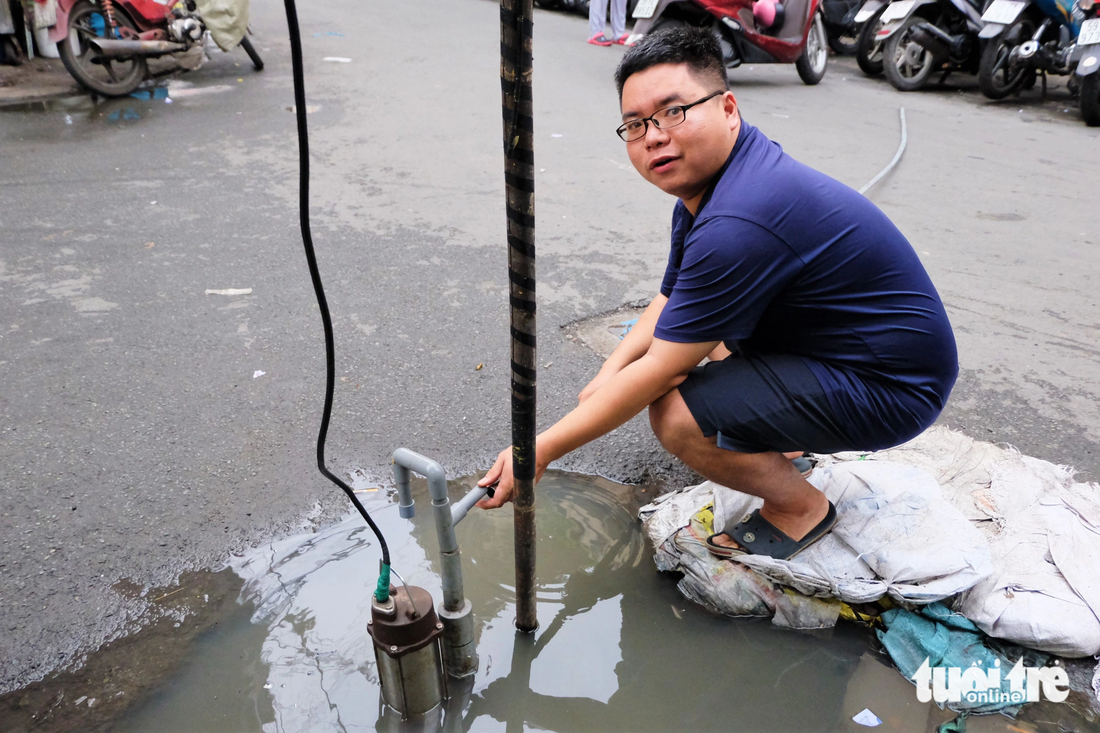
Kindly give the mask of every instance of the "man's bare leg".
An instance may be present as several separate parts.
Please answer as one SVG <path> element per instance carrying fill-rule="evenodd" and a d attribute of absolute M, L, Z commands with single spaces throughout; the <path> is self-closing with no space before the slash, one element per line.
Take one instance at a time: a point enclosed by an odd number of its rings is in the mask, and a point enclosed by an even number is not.
<path fill-rule="evenodd" d="M 649 407 L 650 422 L 657 437 L 666 449 L 704 477 L 719 484 L 764 499 L 761 516 L 794 540 L 800 540 L 823 520 L 828 512 L 828 499 L 805 480 L 789 460 L 802 454 L 795 452 L 785 454 L 777 452 L 750 454 L 733 452 L 717 447 L 715 438 L 705 438 L 678 391 L 674 389 Z M 737 548 L 737 543 L 724 534 L 714 540 L 717 544 Z"/>

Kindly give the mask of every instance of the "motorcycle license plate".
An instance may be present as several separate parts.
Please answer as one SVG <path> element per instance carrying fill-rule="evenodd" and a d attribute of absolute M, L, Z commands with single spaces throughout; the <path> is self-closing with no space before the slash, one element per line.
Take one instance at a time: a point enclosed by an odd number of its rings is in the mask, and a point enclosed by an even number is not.
<path fill-rule="evenodd" d="M 868 6 L 869 4 L 862 7 L 857 14 L 854 20 L 855 24 L 861 24 L 869 20 L 881 6 L 878 6 L 873 9 Z"/>
<path fill-rule="evenodd" d="M 1085 20 L 1082 24 L 1077 43 L 1081 46 L 1100 44 L 1100 18 Z"/>
<path fill-rule="evenodd" d="M 1015 0 L 995 0 L 982 15 L 981 20 L 987 23 L 995 23 L 1004 25 L 1008 25 L 1014 22 L 1019 14 L 1026 5 L 1026 2 L 1019 2 Z"/>
<path fill-rule="evenodd" d="M 643 19 L 652 17 L 659 0 L 640 0 L 636 6 L 632 16 L 635 18 L 641 18 Z"/>
<path fill-rule="evenodd" d="M 909 15 L 915 4 L 915 0 L 897 0 L 889 5 L 883 13 L 881 17 L 881 21 L 884 25 L 890 21 L 904 19 Z"/>

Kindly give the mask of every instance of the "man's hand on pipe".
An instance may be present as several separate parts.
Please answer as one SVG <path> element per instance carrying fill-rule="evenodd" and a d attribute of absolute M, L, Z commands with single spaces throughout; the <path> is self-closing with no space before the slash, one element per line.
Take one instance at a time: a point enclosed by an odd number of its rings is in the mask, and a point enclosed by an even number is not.
<path fill-rule="evenodd" d="M 681 383 L 695 366 L 718 346 L 719 342 L 688 344 L 654 339 L 646 355 L 620 369 L 582 400 L 576 408 L 539 436 L 536 442 L 535 477 L 536 483 L 551 462 L 620 426 Z M 486 497 L 476 505 L 483 509 L 500 507 L 510 499 L 514 485 L 511 447 L 501 452 L 490 471 L 477 484 L 484 487 L 499 482 L 492 498 Z"/>
<path fill-rule="evenodd" d="M 498 508 L 510 501 L 514 489 L 513 462 L 513 447 L 509 446 L 499 454 L 493 466 L 477 484 L 483 487 L 497 484 L 492 497 L 487 496 L 478 502 L 476 506 L 483 509 Z M 545 465 L 536 458 L 536 464 L 535 483 L 539 481 L 545 472 Z"/>

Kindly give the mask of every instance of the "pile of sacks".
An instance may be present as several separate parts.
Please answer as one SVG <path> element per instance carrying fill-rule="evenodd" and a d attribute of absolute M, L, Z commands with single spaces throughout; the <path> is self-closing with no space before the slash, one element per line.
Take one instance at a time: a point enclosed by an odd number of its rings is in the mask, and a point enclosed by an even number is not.
<path fill-rule="evenodd" d="M 950 429 L 935 427 L 903 446 L 871 454 L 839 454 L 822 458 L 809 480 L 835 504 L 839 518 L 831 533 L 789 561 L 743 554 L 730 562 L 712 557 L 703 544 L 707 535 L 732 525 L 762 503 L 759 499 L 709 482 L 663 496 L 639 512 L 654 546 L 659 570 L 683 572 L 679 588 L 691 600 L 728 615 L 772 616 L 774 623 L 799 629 L 833 626 L 841 615 L 855 614 L 850 605 L 875 601 L 885 596 L 904 604 L 922 605 L 942 600 L 991 637 L 1066 657 L 1100 655 L 1100 529 L 1100 484 L 1074 482 L 1072 470 L 1019 454 L 1015 450 L 973 440 Z"/>

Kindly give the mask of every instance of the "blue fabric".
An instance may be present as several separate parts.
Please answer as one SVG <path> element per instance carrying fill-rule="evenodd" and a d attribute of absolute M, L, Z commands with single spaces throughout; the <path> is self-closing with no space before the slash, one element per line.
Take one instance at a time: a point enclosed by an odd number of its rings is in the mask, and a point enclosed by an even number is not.
<path fill-rule="evenodd" d="M 964 670 L 976 664 L 987 671 L 1000 662 L 1002 691 L 1007 692 L 1011 689 L 1007 677 L 1015 662 L 987 646 L 987 636 L 966 617 L 952 611 L 942 603 L 937 602 L 921 607 L 918 613 L 895 607 L 884 612 L 880 616 L 886 631 L 876 630 L 879 639 L 901 673 L 910 681 L 927 657 L 930 667 L 956 667 Z M 953 710 L 974 712 L 986 712 L 999 711 L 1014 716 L 1021 705 L 1007 702 L 969 703 L 964 696 L 959 702 L 946 704 Z M 1017 658 L 1023 657 L 1027 666 L 1042 666 L 1050 656 L 1039 652 L 1017 648 Z"/>
<path fill-rule="evenodd" d="M 952 330 L 941 300 L 910 243 L 877 207 L 852 189 L 794 160 L 756 128 L 743 121 L 737 144 L 693 217 L 681 201 L 674 208 L 670 257 L 660 292 L 669 298 L 655 329 L 655 337 L 679 343 L 734 341 L 752 352 L 789 354 L 803 357 L 829 397 L 839 422 L 850 427 L 854 441 L 882 438 L 883 425 L 899 427 L 891 445 L 913 436 L 931 424 L 943 409 L 958 373 L 957 353 Z"/>

